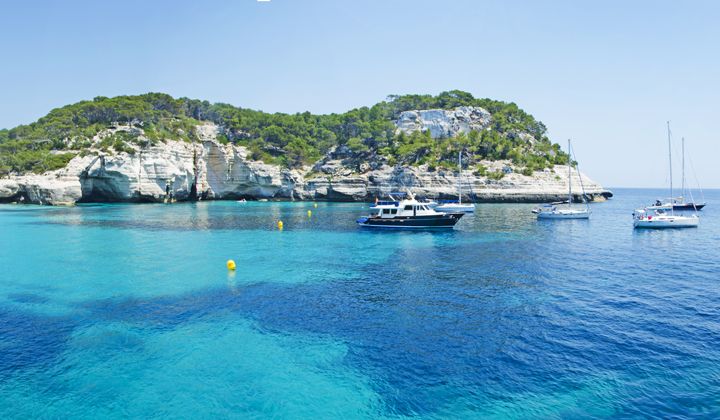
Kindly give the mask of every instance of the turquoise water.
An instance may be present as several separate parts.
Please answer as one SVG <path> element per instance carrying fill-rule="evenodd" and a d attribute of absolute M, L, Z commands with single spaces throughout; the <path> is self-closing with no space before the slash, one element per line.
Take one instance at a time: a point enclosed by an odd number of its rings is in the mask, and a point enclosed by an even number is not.
<path fill-rule="evenodd" d="M 361 204 L 317 203 L 257 203 L 213 202 L 171 205 L 91 205 L 63 208 L 5 205 L 0 207 L 0 412 L 2 418 L 55 417 L 100 418 L 129 417 L 359 418 L 578 417 L 720 417 L 720 191 L 706 192 L 707 206 L 698 229 L 671 231 L 633 231 L 631 210 L 664 194 L 649 190 L 617 190 L 615 200 L 594 205 L 592 221 L 537 222 L 529 211 L 533 205 L 478 205 L 477 215 L 465 217 L 452 232 L 376 232 L 357 229 L 353 221 L 368 210 Z M 224 264 L 229 257 L 237 261 L 238 271 L 229 274 Z M 276 220 L 284 221 L 285 230 L 277 231 Z"/>

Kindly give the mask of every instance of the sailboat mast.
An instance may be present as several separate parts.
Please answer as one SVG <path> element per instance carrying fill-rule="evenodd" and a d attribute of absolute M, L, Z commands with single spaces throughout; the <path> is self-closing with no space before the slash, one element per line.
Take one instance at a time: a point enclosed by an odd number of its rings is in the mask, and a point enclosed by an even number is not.
<path fill-rule="evenodd" d="M 462 173 L 462 166 L 461 155 L 462 151 L 458 151 L 458 176 L 457 180 L 458 198 L 458 204 L 462 204 L 462 195 L 460 186 L 460 182 Z"/>
<path fill-rule="evenodd" d="M 672 206 L 673 188 L 673 184 L 672 163 L 672 159 L 671 138 L 669 121 L 667 122 L 668 134 L 668 142 L 669 162 L 669 166 L 670 184 L 669 182 L 670 188 L 670 196 L 671 204 Z"/>
<path fill-rule="evenodd" d="M 571 145 L 571 141 L 572 140 L 568 139 L 568 185 L 569 189 L 568 198 L 568 202 L 570 205 L 573 201 L 572 196 L 571 175 L 572 162 Z"/>
<path fill-rule="evenodd" d="M 682 201 L 685 202 L 685 151 L 684 153 L 685 147 L 685 141 L 683 136 L 682 139 L 682 189 L 681 191 Z"/>

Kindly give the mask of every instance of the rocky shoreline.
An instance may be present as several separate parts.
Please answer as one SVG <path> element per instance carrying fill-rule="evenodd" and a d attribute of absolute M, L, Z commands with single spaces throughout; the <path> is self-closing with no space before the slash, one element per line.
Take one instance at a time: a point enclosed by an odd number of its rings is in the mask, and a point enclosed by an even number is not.
<path fill-rule="evenodd" d="M 52 205 L 70 205 L 87 202 L 163 202 L 170 201 L 259 199 L 280 200 L 371 201 L 392 191 L 410 190 L 419 197 L 438 199 L 456 198 L 458 175 L 465 200 L 479 202 L 545 202 L 567 199 L 567 166 L 558 165 L 553 168 L 535 172 L 529 176 L 511 172 L 507 161 L 487 161 L 484 165 L 493 172 L 504 170 L 508 173 L 498 180 L 466 170 L 459 175 L 456 170 L 433 169 L 426 166 L 391 167 L 379 159 L 360 160 L 338 149 L 315 165 L 297 169 L 288 169 L 250 159 L 244 147 L 220 143 L 217 139 L 218 127 L 209 124 L 200 127 L 201 141 L 194 143 L 170 140 L 130 153 L 107 155 L 91 153 L 73 158 L 65 168 L 41 174 L 11 176 L 0 180 L 0 202 Z M 582 183 L 589 200 L 599 201 L 612 197 L 612 193 L 583 175 Z M 581 191 L 580 179 L 573 175 L 573 191 Z"/>

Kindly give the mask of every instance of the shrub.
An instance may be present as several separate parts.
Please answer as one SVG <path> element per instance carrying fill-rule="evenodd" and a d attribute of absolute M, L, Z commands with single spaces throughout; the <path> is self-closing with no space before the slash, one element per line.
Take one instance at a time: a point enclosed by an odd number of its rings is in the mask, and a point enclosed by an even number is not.
<path fill-rule="evenodd" d="M 492 171 L 494 172 L 489 172 L 487 175 L 488 179 L 494 180 L 498 180 L 502 179 L 505 175 L 506 174 L 502 171 Z"/>

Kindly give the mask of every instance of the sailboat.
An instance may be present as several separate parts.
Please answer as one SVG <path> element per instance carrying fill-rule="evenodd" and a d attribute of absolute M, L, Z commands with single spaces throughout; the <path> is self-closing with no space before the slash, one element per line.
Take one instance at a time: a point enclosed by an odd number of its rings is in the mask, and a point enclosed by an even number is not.
<path fill-rule="evenodd" d="M 655 205 L 636 210 L 633 214 L 633 222 L 635 228 L 676 228 L 697 227 L 699 224 L 699 217 L 695 214 L 690 216 L 678 215 L 674 214 L 674 210 L 673 198 L 671 202 L 663 204 L 658 201 Z M 670 197 L 673 197 L 672 157 L 672 146 L 669 121 L 667 124 L 668 130 L 669 171 L 670 171 L 669 181 L 670 191 Z"/>
<path fill-rule="evenodd" d="M 462 203 L 462 198 L 461 183 L 460 183 L 462 172 L 462 152 L 458 152 L 458 175 L 457 179 L 458 199 L 457 201 L 451 200 L 442 201 L 441 204 L 434 207 L 435 211 L 446 213 L 474 213 L 475 209 L 475 204 L 471 203 Z"/>
<path fill-rule="evenodd" d="M 572 181 L 572 159 L 574 154 L 571 147 L 571 141 L 568 139 L 568 200 L 564 202 L 549 203 L 537 208 L 533 209 L 533 213 L 537 214 L 537 219 L 589 219 L 591 212 L 586 197 L 578 164 L 578 176 L 582 190 L 582 200 L 585 206 L 581 207 L 573 206 Z"/>
<path fill-rule="evenodd" d="M 705 207 L 706 203 L 695 203 L 691 194 L 691 201 L 686 201 L 686 194 L 685 159 L 685 140 L 683 136 L 682 141 L 682 183 L 681 196 L 677 198 L 671 198 L 673 210 L 700 210 Z"/>

